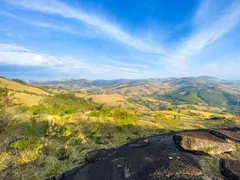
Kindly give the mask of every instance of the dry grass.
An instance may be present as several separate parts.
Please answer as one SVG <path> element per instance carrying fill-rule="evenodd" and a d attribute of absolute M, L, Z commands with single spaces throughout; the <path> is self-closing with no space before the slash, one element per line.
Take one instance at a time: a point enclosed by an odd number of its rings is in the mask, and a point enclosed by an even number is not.
<path fill-rule="evenodd" d="M 0 78 L 0 87 L 5 88 L 7 88 L 11 90 L 24 92 L 25 91 L 27 92 L 36 94 L 41 95 L 48 95 L 48 93 L 38 88 L 25 85 L 20 84 L 13 81 L 2 78 Z"/>
<path fill-rule="evenodd" d="M 122 85 L 117 88 L 115 88 L 110 91 L 115 92 L 122 94 L 135 95 L 150 95 L 155 92 L 159 93 L 160 94 L 164 94 L 173 90 L 173 88 L 167 83 L 143 83 L 143 84 L 128 86 Z"/>
<path fill-rule="evenodd" d="M 123 106 L 126 104 L 123 102 L 126 102 L 126 98 L 124 96 L 117 94 L 106 94 L 102 95 L 90 95 L 86 97 L 94 99 L 93 100 L 93 102 L 100 104 L 106 104 L 110 106 L 117 106 L 121 105 Z"/>
<path fill-rule="evenodd" d="M 16 99 L 15 98 L 15 103 L 18 103 L 28 106 L 38 105 L 43 99 L 45 97 L 29 94 L 17 92 L 14 92 L 14 96 Z"/>
<path fill-rule="evenodd" d="M 224 108 L 220 109 L 219 107 L 215 107 L 204 105 L 191 105 L 191 106 L 196 108 L 197 110 L 202 111 L 218 112 L 223 112 L 221 111 L 225 109 Z M 189 104 L 186 104 L 182 105 L 178 105 L 179 108 L 183 108 L 187 109 L 187 106 L 189 106 Z"/>

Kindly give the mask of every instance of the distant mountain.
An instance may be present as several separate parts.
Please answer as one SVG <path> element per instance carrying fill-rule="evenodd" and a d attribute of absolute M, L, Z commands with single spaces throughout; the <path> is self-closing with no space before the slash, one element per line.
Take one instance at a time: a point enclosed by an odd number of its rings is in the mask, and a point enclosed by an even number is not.
<path fill-rule="evenodd" d="M 79 79 L 75 79 L 59 81 L 54 81 L 38 82 L 34 82 L 34 84 L 50 86 L 62 86 L 68 88 L 82 88 L 95 86 L 96 87 L 103 87 L 103 88 L 115 86 L 126 85 L 135 85 L 145 83 L 158 82 L 162 82 L 172 80 L 177 78 L 164 78 L 160 79 L 154 78 L 150 78 L 152 79 L 125 79 L 107 80 L 93 80 Z"/>
<path fill-rule="evenodd" d="M 198 77 L 171 78 L 159 79 L 134 79 L 130 80 L 128 79 L 106 80 L 84 80 L 86 79 L 59 81 L 52 81 L 36 83 L 39 85 L 49 86 L 53 86 L 57 87 L 61 86 L 69 89 L 80 90 L 84 88 L 88 89 L 88 93 L 99 94 L 103 94 L 105 93 L 110 94 L 115 93 L 120 94 L 131 97 L 131 96 L 148 97 L 161 101 L 161 100 L 170 102 L 173 104 L 201 104 L 213 106 L 224 107 L 231 107 L 235 106 L 237 102 L 240 98 L 240 82 L 238 85 L 238 81 L 229 81 L 207 76 L 202 76 Z"/>

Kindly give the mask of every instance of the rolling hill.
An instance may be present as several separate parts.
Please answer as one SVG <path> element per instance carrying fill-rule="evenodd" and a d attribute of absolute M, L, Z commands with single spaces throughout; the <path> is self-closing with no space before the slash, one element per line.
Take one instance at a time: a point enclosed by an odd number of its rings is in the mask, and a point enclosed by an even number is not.
<path fill-rule="evenodd" d="M 22 83 L 22 81 L 20 80 L 15 81 L 0 77 L 0 88 L 6 88 L 10 90 L 10 94 L 11 92 L 15 98 L 15 103 L 19 103 L 28 106 L 37 105 L 45 96 L 49 95 L 49 93 L 39 88 L 35 87 Z"/>
<path fill-rule="evenodd" d="M 96 80 L 92 81 L 81 79 L 80 80 L 52 81 L 41 83 L 36 83 L 42 86 L 42 85 L 58 87 L 60 86 L 71 89 L 72 88 L 79 90 L 87 89 L 87 92 L 93 94 L 118 94 L 130 97 L 135 96 L 140 96 L 137 98 L 140 102 L 140 98 L 145 97 L 151 98 L 155 99 L 159 101 L 167 101 L 175 105 L 188 104 L 203 105 L 221 107 L 226 107 L 231 108 L 237 104 L 237 102 L 240 98 L 240 86 L 237 81 L 229 81 L 207 76 L 201 76 L 199 77 L 169 78 L 163 79 L 152 79 L 130 80 L 121 79 L 117 80 Z"/>

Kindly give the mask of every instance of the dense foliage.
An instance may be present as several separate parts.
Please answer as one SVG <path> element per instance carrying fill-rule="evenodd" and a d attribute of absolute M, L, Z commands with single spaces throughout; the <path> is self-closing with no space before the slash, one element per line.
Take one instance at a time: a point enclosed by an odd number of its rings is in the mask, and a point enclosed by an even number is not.
<path fill-rule="evenodd" d="M 95 106 L 93 103 L 86 100 L 84 98 L 78 97 L 73 94 L 57 94 L 53 96 L 49 96 L 44 99 L 44 103 L 37 106 L 32 106 L 29 110 L 28 108 L 27 113 L 31 113 L 35 115 L 49 114 L 50 115 L 60 115 L 62 116 L 68 114 L 72 114 L 77 112 L 81 112 L 86 109 L 91 109 L 95 107 Z"/>

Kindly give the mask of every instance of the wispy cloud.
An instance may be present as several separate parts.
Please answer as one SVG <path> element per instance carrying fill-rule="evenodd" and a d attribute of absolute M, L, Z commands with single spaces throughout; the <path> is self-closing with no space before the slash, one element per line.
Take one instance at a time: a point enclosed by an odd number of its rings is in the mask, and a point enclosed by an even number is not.
<path fill-rule="evenodd" d="M 138 64 L 128 63 L 119 61 L 111 60 L 110 62 L 115 64 L 129 67 L 146 68 L 145 69 L 148 67 L 146 65 Z"/>
<path fill-rule="evenodd" d="M 28 49 L 24 47 L 13 44 L 0 44 L 0 64 L 12 65 L 27 66 L 39 67 L 43 67 L 62 72 L 63 73 L 71 75 L 80 75 L 81 70 L 86 70 L 91 73 L 94 74 L 99 74 L 111 72 L 115 72 L 116 74 L 120 72 L 124 72 L 133 74 L 138 75 L 139 71 L 134 69 L 123 67 L 118 67 L 107 65 L 98 65 L 98 67 L 94 67 L 87 64 L 82 60 L 73 58 L 71 57 L 61 57 L 44 54 L 35 53 Z"/>
<path fill-rule="evenodd" d="M 15 45 L 13 44 L 0 44 L 0 52 L 30 52 L 30 50 L 24 47 Z"/>
<path fill-rule="evenodd" d="M 45 54 L 40 54 L 31 52 L 30 50 L 24 47 L 11 44 L 0 44 L 0 63 L 7 64 L 17 65 L 30 66 L 37 66 L 48 67 L 57 68 L 69 66 L 74 67 L 85 67 L 82 61 L 73 59 L 69 57 L 61 57 L 53 56 Z"/>
<path fill-rule="evenodd" d="M 196 29 L 194 29 L 191 35 L 184 41 L 178 45 L 176 49 L 171 49 L 171 53 L 168 54 L 165 59 L 166 62 L 173 66 L 178 67 L 186 68 L 190 59 L 209 45 L 215 42 L 231 31 L 239 23 L 240 15 L 240 5 L 239 1 L 234 1 L 229 7 L 218 13 L 218 16 L 212 20 L 212 17 L 206 17 L 209 21 Z M 200 5 L 198 11 L 195 13 L 199 16 L 205 11 L 209 11 L 204 8 L 208 7 L 210 12 L 211 8 L 206 5 L 205 1 L 202 3 L 205 5 Z M 204 12 L 205 16 L 208 13 Z"/>
<path fill-rule="evenodd" d="M 139 73 L 139 71 L 135 69 L 122 67 L 118 67 L 109 65 L 104 65 L 102 66 L 110 70 L 116 70 L 128 72 L 135 73 Z"/>
<path fill-rule="evenodd" d="M 10 18 L 15 19 L 25 24 L 26 24 L 37 27 L 46 28 L 55 30 L 64 32 L 75 35 L 80 36 L 92 36 L 90 32 L 88 31 L 80 30 L 82 31 L 77 30 L 77 29 L 66 25 L 62 26 L 51 23 L 44 22 L 40 21 L 35 21 L 20 17 L 10 13 L 2 11 L 0 11 L 0 16 L 5 16 Z"/>
<path fill-rule="evenodd" d="M 193 15 L 187 22 L 191 30 L 184 33 L 179 33 L 179 37 L 174 37 L 172 41 L 162 44 L 155 45 L 129 32 L 115 23 L 105 19 L 99 14 L 91 14 L 81 9 L 70 6 L 59 0 L 36 0 L 32 1 L 26 0 L 4 0 L 5 2 L 10 3 L 25 10 L 37 12 L 49 16 L 43 17 L 49 20 L 45 22 L 15 15 L 8 12 L 0 11 L 0 15 L 15 19 L 32 26 L 40 27 L 82 36 L 88 36 L 84 29 L 90 30 L 91 35 L 94 35 L 96 39 L 101 38 L 111 40 L 111 43 L 98 48 L 103 51 L 100 59 L 93 50 L 86 47 L 87 52 L 83 55 L 86 59 L 82 60 L 66 57 L 60 57 L 44 54 L 35 53 L 26 48 L 12 44 L 0 44 L 0 63 L 21 65 L 34 66 L 42 66 L 68 73 L 77 73 L 83 69 L 95 74 L 101 73 L 108 77 L 114 74 L 129 74 L 142 75 L 142 70 L 146 70 L 143 75 L 149 74 L 156 76 L 182 76 L 194 74 L 191 62 L 201 59 L 201 55 L 205 55 L 208 46 L 213 45 L 211 48 L 219 42 L 239 24 L 240 20 L 240 4 L 239 0 L 235 0 L 229 1 L 219 0 L 217 6 L 215 0 L 205 0 L 201 1 L 196 11 Z M 200 66 L 210 69 L 224 68 L 224 65 L 216 65 L 216 63 L 208 63 L 204 65 L 205 62 L 199 62 Z M 105 54 L 106 46 L 110 44 L 115 46 L 116 42 L 124 47 L 122 53 L 119 49 L 112 53 L 111 50 L 117 47 L 111 47 Z M 56 21 L 55 17 L 64 19 L 64 23 L 70 23 L 61 27 L 61 23 Z M 236 59 L 232 64 L 239 66 Z M 228 65 L 228 71 L 231 71 L 232 66 Z M 89 44 L 94 42 L 89 40 Z M 205 58 L 212 61 L 209 57 Z M 91 65 L 87 64 L 95 62 Z"/>
<path fill-rule="evenodd" d="M 103 33 L 107 37 L 109 37 L 128 46 L 138 50 L 141 51 L 149 53 L 160 53 L 164 52 L 164 51 L 163 47 L 154 45 L 151 45 L 140 39 L 134 37 L 129 34 L 113 23 L 99 17 L 95 15 L 91 15 L 79 9 L 75 9 L 57 0 L 37 0 L 33 1 L 25 0 L 4 0 L 7 2 L 13 4 L 17 6 L 21 6 L 32 10 L 39 11 L 44 13 L 53 14 L 57 14 L 63 17 L 68 18 L 72 18 L 82 22 L 88 25 L 92 26 L 96 28 Z"/>

